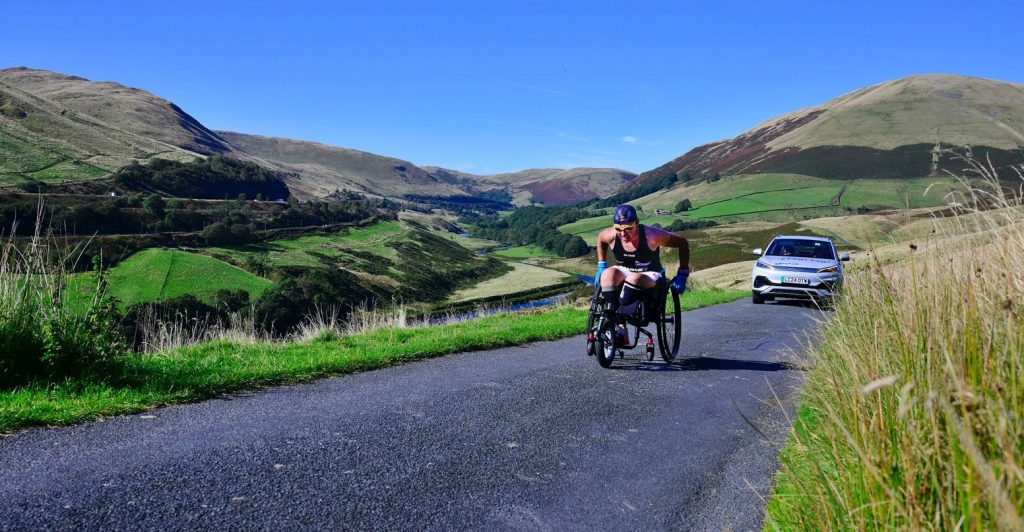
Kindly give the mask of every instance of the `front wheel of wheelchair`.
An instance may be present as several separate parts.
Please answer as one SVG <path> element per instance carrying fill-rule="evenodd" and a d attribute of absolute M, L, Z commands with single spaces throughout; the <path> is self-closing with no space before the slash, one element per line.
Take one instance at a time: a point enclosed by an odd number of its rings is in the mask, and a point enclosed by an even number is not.
<path fill-rule="evenodd" d="M 680 295 L 671 289 L 667 291 L 666 298 L 657 326 L 658 342 L 662 358 L 666 362 L 672 362 L 678 354 L 681 336 Z"/>
<path fill-rule="evenodd" d="M 605 314 L 606 304 L 600 294 L 599 287 L 595 287 L 595 292 L 591 302 L 590 311 L 588 319 L 587 328 L 586 352 L 588 356 L 593 356 L 597 354 L 597 340 L 598 332 L 596 328 L 599 322 L 599 318 Z"/>
<path fill-rule="evenodd" d="M 615 343 L 614 324 L 603 319 L 599 321 L 600 327 L 595 333 L 594 350 L 594 354 L 602 368 L 610 368 L 613 364 L 617 349 Z"/>

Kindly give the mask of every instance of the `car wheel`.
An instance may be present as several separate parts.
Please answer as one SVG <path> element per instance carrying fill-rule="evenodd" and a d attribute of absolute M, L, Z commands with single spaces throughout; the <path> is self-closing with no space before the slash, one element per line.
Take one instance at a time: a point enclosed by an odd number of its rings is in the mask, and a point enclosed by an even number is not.
<path fill-rule="evenodd" d="M 755 293 L 752 294 L 752 303 L 755 304 L 762 304 L 766 301 L 765 300 L 763 296 L 755 292 Z"/>

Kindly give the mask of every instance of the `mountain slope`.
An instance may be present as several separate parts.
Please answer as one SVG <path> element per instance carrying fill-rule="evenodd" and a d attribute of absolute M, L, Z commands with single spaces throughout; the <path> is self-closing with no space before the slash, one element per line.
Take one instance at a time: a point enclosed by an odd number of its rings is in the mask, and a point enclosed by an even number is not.
<path fill-rule="evenodd" d="M 391 197 L 409 194 L 450 196 L 466 194 L 459 188 L 434 176 L 411 162 L 361 151 L 313 142 L 246 134 L 219 130 L 216 134 L 248 153 L 275 164 L 279 168 L 299 175 L 286 179 L 290 188 L 306 196 L 323 196 L 339 189 L 345 189 Z"/>
<path fill-rule="evenodd" d="M 1024 161 L 1021 155 L 1024 144 L 1024 85 L 956 75 L 919 75 L 886 82 L 849 93 L 821 105 L 802 109 L 767 120 L 735 138 L 698 147 L 670 162 L 642 174 L 631 187 L 671 173 L 681 176 L 688 173 L 695 178 L 717 174 L 792 173 L 835 179 L 882 178 L 908 178 L 942 174 L 944 169 L 959 170 L 964 164 L 955 157 L 965 152 L 982 157 L 989 155 L 996 165 L 1005 165 Z"/>
<path fill-rule="evenodd" d="M 224 154 L 236 151 L 233 147 L 174 104 L 149 92 L 111 82 L 94 82 L 83 78 L 47 71 L 24 68 L 0 69 L 0 82 L 61 105 L 72 111 L 92 117 L 111 127 L 203 155 Z"/>
<path fill-rule="evenodd" d="M 470 192 L 508 192 L 516 205 L 528 205 L 532 203 L 542 203 L 548 205 L 568 205 L 596 197 L 604 197 L 614 193 L 637 175 L 623 170 L 608 168 L 531 169 L 516 172 L 490 175 L 477 175 L 436 167 L 427 166 L 423 168 L 439 179 L 458 185 Z"/>
<path fill-rule="evenodd" d="M 0 70 L 0 185 L 32 186 L 38 183 L 75 182 L 103 177 L 133 162 L 147 162 L 158 159 L 186 162 L 205 155 L 222 154 L 237 159 L 259 163 L 255 158 L 236 149 L 172 103 L 145 91 L 107 82 L 92 82 L 78 77 L 20 67 Z"/>

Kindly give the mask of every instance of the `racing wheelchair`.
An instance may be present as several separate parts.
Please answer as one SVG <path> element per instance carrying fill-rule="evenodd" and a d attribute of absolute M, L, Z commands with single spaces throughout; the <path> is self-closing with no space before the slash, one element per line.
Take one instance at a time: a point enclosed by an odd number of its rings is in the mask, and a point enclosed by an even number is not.
<path fill-rule="evenodd" d="M 655 352 L 653 334 L 647 329 L 652 323 L 655 327 L 660 355 L 665 362 L 672 362 L 678 353 L 681 335 L 680 294 L 670 288 L 671 282 L 663 275 L 654 287 L 645 291 L 644 297 L 635 312 L 628 316 L 621 316 L 609 309 L 608 304 L 601 293 L 599 283 L 595 283 L 595 292 L 591 302 L 587 328 L 587 354 L 595 356 L 603 369 L 611 367 L 616 357 L 623 358 L 626 351 L 631 351 L 640 345 L 642 335 L 646 339 L 645 348 L 647 360 L 652 362 Z M 616 330 L 626 332 L 623 337 Z"/>

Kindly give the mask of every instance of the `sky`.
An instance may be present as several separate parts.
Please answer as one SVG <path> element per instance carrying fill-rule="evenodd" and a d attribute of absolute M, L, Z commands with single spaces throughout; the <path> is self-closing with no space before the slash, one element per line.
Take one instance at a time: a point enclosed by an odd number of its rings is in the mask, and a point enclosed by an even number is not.
<path fill-rule="evenodd" d="M 952 73 L 1024 83 L 1024 48 L 1018 39 L 1024 14 L 1023 2 L 725 1 L 502 1 L 224 2 L 76 1 L 6 0 L 0 40 L 0 68 L 26 66 L 142 88 L 173 102 L 210 128 L 315 141 L 478 174 L 489 174 L 530 168 L 611 167 L 637 172 L 653 169 L 701 144 L 732 137 L 773 116 L 824 102 L 852 90 L 913 74 Z"/>

